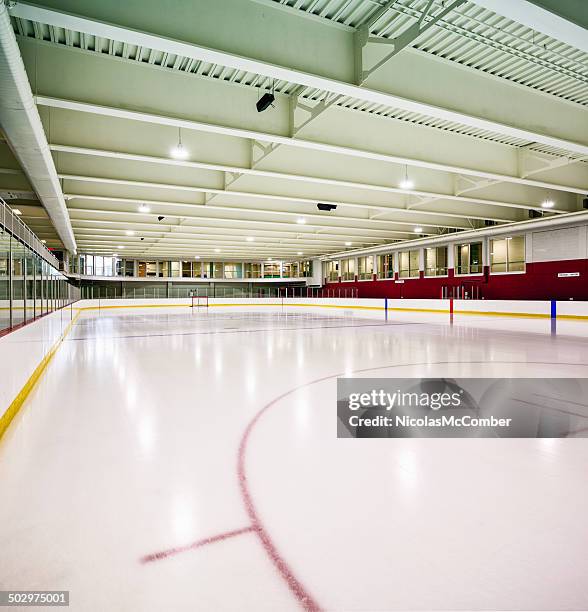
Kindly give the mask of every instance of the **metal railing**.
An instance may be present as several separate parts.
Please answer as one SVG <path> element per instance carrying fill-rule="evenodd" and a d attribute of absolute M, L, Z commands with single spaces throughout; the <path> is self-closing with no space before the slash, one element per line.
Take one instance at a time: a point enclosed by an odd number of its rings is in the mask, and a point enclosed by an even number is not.
<path fill-rule="evenodd" d="M 17 239 L 28 247 L 57 270 L 59 269 L 59 261 L 47 248 L 28 226 L 16 215 L 2 198 L 0 198 L 0 226 Z"/>

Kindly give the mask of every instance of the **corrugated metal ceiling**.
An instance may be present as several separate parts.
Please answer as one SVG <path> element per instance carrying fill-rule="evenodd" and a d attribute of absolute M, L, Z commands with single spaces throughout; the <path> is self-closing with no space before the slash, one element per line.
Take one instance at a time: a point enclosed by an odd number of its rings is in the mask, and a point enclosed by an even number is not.
<path fill-rule="evenodd" d="M 582 104 L 588 104 L 588 55 L 468 2 L 449 14 L 420 38 L 415 47 L 421 51 Z M 14 29 L 18 35 L 178 71 L 252 87 L 269 87 L 270 79 L 264 76 L 151 49 L 17 18 L 13 18 Z M 523 147 L 565 157 L 577 157 L 565 151 L 435 118 L 342 96 L 336 101 L 337 105 L 358 111 L 518 147 Z M 354 28 L 366 22 L 381 6 L 382 0 L 270 0 L 297 10 Z M 372 26 L 373 35 L 393 38 L 413 23 L 427 4 L 427 0 L 397 0 Z M 288 96 L 296 92 L 303 98 L 318 101 L 329 96 L 326 92 L 310 88 L 299 88 L 294 82 L 278 81 L 273 84 L 277 92 Z M 431 15 L 442 8 L 442 0 L 436 0 Z"/>

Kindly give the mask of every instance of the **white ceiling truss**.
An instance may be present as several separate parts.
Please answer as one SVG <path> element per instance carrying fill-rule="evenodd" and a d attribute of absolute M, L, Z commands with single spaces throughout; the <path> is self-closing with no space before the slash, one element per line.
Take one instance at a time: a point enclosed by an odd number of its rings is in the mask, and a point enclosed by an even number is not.
<path fill-rule="evenodd" d="M 123 8 L 113 1 L 42 0 L 36 5 L 18 1 L 9 11 L 66 200 L 78 249 L 102 254 L 120 249 L 137 256 L 198 255 L 204 257 L 310 257 L 481 227 L 486 223 L 511 223 L 528 219 L 531 211 L 559 215 L 578 211 L 588 191 L 588 53 L 580 48 L 466 0 L 201 0 L 164 11 L 155 0 L 132 0 Z M 0 191 L 27 192 L 26 178 L 0 142 Z M 275 107 L 258 114 L 254 102 L 268 90 L 275 91 Z M 169 149 L 179 137 L 190 153 L 186 161 L 170 158 Z M 44 231 L 33 201 L 22 211 Z M 331 213 L 317 211 L 318 202 L 337 205 Z M 563 32 L 561 20 L 547 31 Z M 53 229 L 47 228 L 47 237 L 58 245 Z M 149 205 L 149 213 L 138 212 L 141 204 Z"/>

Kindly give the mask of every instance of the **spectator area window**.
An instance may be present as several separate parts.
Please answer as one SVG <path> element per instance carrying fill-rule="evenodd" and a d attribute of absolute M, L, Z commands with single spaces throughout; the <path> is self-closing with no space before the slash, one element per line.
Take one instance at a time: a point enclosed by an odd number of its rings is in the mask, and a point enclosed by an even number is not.
<path fill-rule="evenodd" d="M 238 263 L 224 263 L 224 277 L 227 279 L 235 279 L 242 278 L 242 264 Z"/>
<path fill-rule="evenodd" d="M 419 277 L 419 252 L 417 249 L 412 251 L 403 251 L 399 253 L 399 278 L 415 278 Z"/>
<path fill-rule="evenodd" d="M 261 263 L 245 263 L 245 278 L 261 278 Z"/>
<path fill-rule="evenodd" d="M 326 267 L 326 277 L 328 281 L 337 281 L 339 276 L 339 261 L 328 261 Z"/>
<path fill-rule="evenodd" d="M 378 278 L 386 279 L 387 278 L 394 278 L 394 253 L 379 256 L 378 264 Z"/>
<path fill-rule="evenodd" d="M 455 246 L 455 274 L 460 275 L 479 274 L 483 272 L 482 253 L 482 242 L 476 242 L 474 243 L 469 243 L 459 244 Z"/>
<path fill-rule="evenodd" d="M 371 280 L 373 277 L 373 256 L 358 257 L 358 276 L 359 280 Z"/>
<path fill-rule="evenodd" d="M 436 276 L 443 276 L 447 275 L 448 250 L 446 246 L 440 247 L 425 248 L 425 276 L 431 277 Z"/>
<path fill-rule="evenodd" d="M 490 240 L 490 260 L 491 272 L 496 273 L 521 272 L 525 272 L 525 240 L 524 236 L 514 236 Z"/>
<path fill-rule="evenodd" d="M 346 259 L 341 261 L 341 277 L 343 281 L 355 281 L 355 259 Z"/>

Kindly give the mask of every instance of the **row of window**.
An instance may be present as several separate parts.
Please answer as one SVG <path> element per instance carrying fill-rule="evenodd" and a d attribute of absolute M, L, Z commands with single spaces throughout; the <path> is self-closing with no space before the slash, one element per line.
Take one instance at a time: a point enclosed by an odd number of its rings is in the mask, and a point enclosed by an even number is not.
<path fill-rule="evenodd" d="M 0 226 L 0 331 L 18 326 L 62 307 L 78 299 L 79 290 L 71 285 L 62 274 L 28 247 L 5 231 Z"/>
<path fill-rule="evenodd" d="M 490 240 L 490 271 L 494 273 L 521 272 L 525 270 L 525 236 L 515 236 Z M 418 278 L 420 273 L 420 250 L 416 249 L 378 256 L 377 278 L 394 278 L 396 268 L 399 278 Z M 374 256 L 364 256 L 354 259 L 327 262 L 326 277 L 329 281 L 341 280 L 346 281 L 355 280 L 355 275 L 360 280 L 368 280 L 373 278 L 374 270 Z M 457 275 L 479 274 L 483 272 L 483 242 L 472 242 L 454 245 L 454 270 Z M 424 276 L 429 277 L 448 275 L 448 246 L 424 248 Z M 398 260 L 395 268 L 395 256 Z"/>
<path fill-rule="evenodd" d="M 194 278 L 231 279 L 288 278 L 310 277 L 312 273 L 312 263 L 308 261 L 282 262 L 277 261 L 236 263 L 228 262 L 204 262 L 187 260 L 179 261 L 144 261 L 107 256 L 89 255 L 70 256 L 70 272 L 83 275 L 112 277 L 119 276 L 129 277 Z"/>

